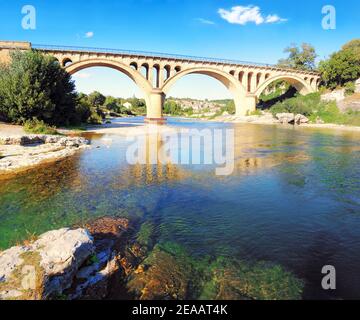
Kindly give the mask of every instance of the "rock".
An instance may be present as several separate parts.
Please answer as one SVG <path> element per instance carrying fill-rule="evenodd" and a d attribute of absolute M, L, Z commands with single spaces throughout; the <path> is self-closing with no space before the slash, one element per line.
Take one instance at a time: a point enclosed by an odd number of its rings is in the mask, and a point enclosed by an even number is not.
<path fill-rule="evenodd" d="M 199 279 L 191 259 L 183 249 L 176 245 L 170 244 L 164 244 L 164 246 L 157 245 L 150 253 L 148 257 L 131 274 L 127 286 L 128 290 L 134 295 L 135 299 L 144 300 L 181 300 L 193 298 L 189 289 L 196 287 L 196 283 Z"/>
<path fill-rule="evenodd" d="M 321 95 L 321 100 L 324 101 L 334 101 L 339 102 L 345 99 L 345 89 L 337 89 L 339 90 L 334 90 L 328 93 Z"/>
<path fill-rule="evenodd" d="M 309 119 L 305 116 L 300 114 L 298 114 L 295 116 L 294 123 L 299 125 L 302 124 L 309 123 Z"/>
<path fill-rule="evenodd" d="M 277 114 L 276 115 L 277 120 L 278 119 L 280 123 L 285 124 L 294 123 L 295 117 L 293 113 L 279 113 Z"/>
<path fill-rule="evenodd" d="M 360 77 L 355 83 L 355 93 L 360 93 Z"/>
<path fill-rule="evenodd" d="M 102 217 L 86 225 L 86 228 L 96 240 L 107 238 L 117 238 L 121 236 L 124 232 L 128 230 L 129 226 L 129 220 L 125 218 L 119 217 Z"/>
<path fill-rule="evenodd" d="M 67 228 L 45 233 L 36 241 L 27 246 L 11 248 L 1 253 L 0 258 L 0 299 L 45 299 L 62 294 L 64 290 L 71 287 L 72 281 L 76 274 L 79 268 L 84 262 L 94 251 L 93 239 L 87 231 L 83 229 L 72 230 Z"/>

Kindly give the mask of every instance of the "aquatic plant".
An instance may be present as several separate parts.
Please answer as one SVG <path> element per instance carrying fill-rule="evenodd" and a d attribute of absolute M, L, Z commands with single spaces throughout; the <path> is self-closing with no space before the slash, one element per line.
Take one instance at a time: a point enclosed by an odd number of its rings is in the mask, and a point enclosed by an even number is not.
<path fill-rule="evenodd" d="M 225 257 L 219 257 L 212 260 L 208 257 L 197 259 L 191 257 L 183 247 L 175 243 L 168 242 L 157 244 L 144 261 L 130 277 L 126 286 L 136 299 L 144 300 L 163 299 L 181 299 L 218 300 L 242 300 L 246 299 L 265 300 L 288 300 L 302 299 L 303 282 L 279 265 L 270 264 L 265 262 L 250 263 Z"/>
<path fill-rule="evenodd" d="M 297 278 L 291 273 L 285 270 L 282 266 L 261 262 L 251 263 L 244 261 L 240 261 L 223 257 L 219 257 L 213 262 L 205 272 L 205 276 L 208 280 L 204 285 L 199 299 L 232 300 L 250 299 L 261 300 L 296 300 L 301 299 L 303 287 L 303 282 Z"/>

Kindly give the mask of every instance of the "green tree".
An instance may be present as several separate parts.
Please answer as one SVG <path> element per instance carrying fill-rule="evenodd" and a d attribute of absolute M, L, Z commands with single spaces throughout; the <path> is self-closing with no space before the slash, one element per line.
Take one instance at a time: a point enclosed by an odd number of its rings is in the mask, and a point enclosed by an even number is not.
<path fill-rule="evenodd" d="M 41 120 L 48 124 L 55 125 L 69 124 L 76 121 L 75 110 L 76 101 L 75 86 L 69 74 L 64 70 L 60 66 L 55 58 L 48 55 L 44 55 L 37 51 L 31 50 L 23 52 L 17 51 L 11 54 L 11 64 L 0 66 L 0 114 L 3 120 L 15 123 L 23 123 L 34 118 Z"/>
<path fill-rule="evenodd" d="M 97 91 L 95 91 L 88 95 L 88 100 L 91 105 L 96 108 L 100 108 L 101 107 L 105 104 L 106 98 L 106 97 L 99 92 Z"/>
<path fill-rule="evenodd" d="M 328 60 L 322 61 L 320 62 L 319 67 L 322 77 L 323 84 L 328 88 L 333 89 L 339 86 L 344 86 L 348 82 L 354 81 L 360 77 L 360 39 L 356 39 L 349 42 L 343 46 L 341 50 L 332 54 Z"/>
<path fill-rule="evenodd" d="M 284 52 L 288 54 L 288 58 L 279 60 L 278 65 L 282 67 L 298 69 L 303 70 L 315 70 L 315 62 L 317 55 L 315 49 L 311 44 L 303 43 L 300 48 L 295 44 L 293 44 L 285 49 Z"/>
<path fill-rule="evenodd" d="M 164 110 L 163 110 L 165 114 L 174 115 L 180 115 L 182 114 L 182 110 L 180 105 L 174 101 L 172 100 L 167 100 L 164 105 Z"/>

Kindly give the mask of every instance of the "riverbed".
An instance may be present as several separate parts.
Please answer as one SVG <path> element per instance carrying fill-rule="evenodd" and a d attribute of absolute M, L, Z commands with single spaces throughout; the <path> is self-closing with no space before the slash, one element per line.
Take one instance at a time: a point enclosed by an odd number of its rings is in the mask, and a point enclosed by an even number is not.
<path fill-rule="evenodd" d="M 45 231 L 66 226 L 79 225 L 97 217 L 106 216 L 123 216 L 155 223 L 158 241 L 171 241 L 181 244 L 194 256 L 226 256 L 249 261 L 265 261 L 281 265 L 305 281 L 304 299 L 360 298 L 360 133 L 312 128 L 281 127 L 274 125 L 208 123 L 194 120 L 170 119 L 168 125 L 172 130 L 207 129 L 235 129 L 235 169 L 230 176 L 217 176 L 213 165 L 186 165 L 170 163 L 142 164 L 133 165 L 128 163 L 126 155 L 130 142 L 123 133 L 119 134 L 112 130 L 99 133 L 85 133 L 86 138 L 91 140 L 92 148 L 65 159 L 33 169 L 3 181 L 0 186 L 0 250 Z M 321 287 L 321 270 L 324 265 L 334 265 L 337 271 L 337 291 L 324 291 Z M 142 119 L 126 119 L 130 128 L 141 126 Z"/>

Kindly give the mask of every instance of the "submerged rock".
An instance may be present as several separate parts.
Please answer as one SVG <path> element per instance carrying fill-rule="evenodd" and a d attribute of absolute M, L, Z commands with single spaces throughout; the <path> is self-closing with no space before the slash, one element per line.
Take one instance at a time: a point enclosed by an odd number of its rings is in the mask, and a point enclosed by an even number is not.
<path fill-rule="evenodd" d="M 135 299 L 144 300 L 172 300 L 182 300 L 191 298 L 194 293 L 198 276 L 192 260 L 181 247 L 174 244 L 163 244 L 161 245 L 156 245 L 149 255 L 130 276 L 127 285 L 128 290 L 132 293 Z"/>

